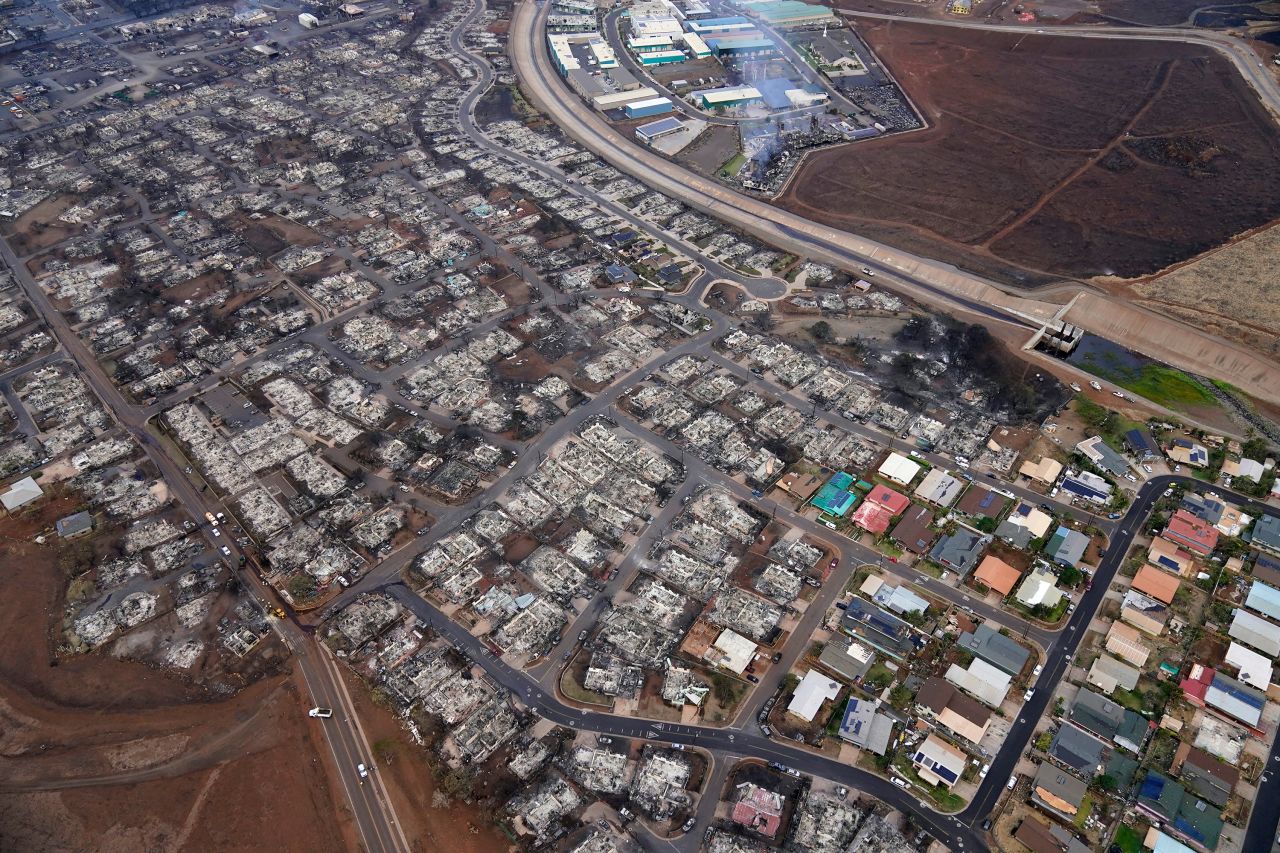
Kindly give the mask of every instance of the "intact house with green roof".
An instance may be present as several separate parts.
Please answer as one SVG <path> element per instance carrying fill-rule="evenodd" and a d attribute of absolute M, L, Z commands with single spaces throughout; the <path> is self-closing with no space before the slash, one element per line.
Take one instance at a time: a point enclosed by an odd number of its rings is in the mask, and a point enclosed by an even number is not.
<path fill-rule="evenodd" d="M 825 513 L 836 518 L 842 517 L 857 504 L 860 497 L 853 489 L 854 483 L 854 477 L 844 472 L 837 472 L 819 490 L 809 502 Z"/>
<path fill-rule="evenodd" d="M 1154 770 L 1149 770 L 1139 787 L 1136 808 L 1154 820 L 1162 824 L 1164 829 L 1202 849 L 1211 851 L 1216 849 L 1223 826 L 1221 812 L 1218 808 L 1188 792 L 1181 784 Z"/>

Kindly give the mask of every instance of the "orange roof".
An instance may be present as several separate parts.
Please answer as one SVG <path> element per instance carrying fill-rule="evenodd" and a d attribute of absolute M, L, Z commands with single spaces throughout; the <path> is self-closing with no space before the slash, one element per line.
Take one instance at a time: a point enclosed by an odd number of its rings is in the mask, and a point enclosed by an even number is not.
<path fill-rule="evenodd" d="M 1008 595 L 1021 577 L 1021 572 L 997 557 L 988 555 L 983 560 L 973 576 L 990 588 L 1004 595 Z"/>
<path fill-rule="evenodd" d="M 1133 588 L 1154 598 L 1166 604 L 1171 603 L 1180 586 L 1178 578 L 1150 565 L 1144 565 L 1137 573 L 1132 584 Z"/>

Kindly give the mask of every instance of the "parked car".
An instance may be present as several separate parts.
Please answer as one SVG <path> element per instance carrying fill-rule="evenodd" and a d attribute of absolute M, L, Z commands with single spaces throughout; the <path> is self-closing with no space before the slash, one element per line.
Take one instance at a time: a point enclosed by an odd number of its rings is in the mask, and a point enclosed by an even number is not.
<path fill-rule="evenodd" d="M 747 673 L 746 677 L 748 681 L 754 684 L 759 684 L 759 678 L 753 674 Z"/>
<path fill-rule="evenodd" d="M 897 786 L 903 789 L 907 789 L 909 787 L 907 782 L 903 779 L 899 777 L 894 777 L 892 781 Z"/>

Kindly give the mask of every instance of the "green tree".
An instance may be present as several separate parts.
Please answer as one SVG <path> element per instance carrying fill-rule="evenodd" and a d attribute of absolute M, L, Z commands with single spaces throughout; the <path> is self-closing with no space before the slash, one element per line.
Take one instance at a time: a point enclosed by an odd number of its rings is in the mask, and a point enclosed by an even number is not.
<path fill-rule="evenodd" d="M 1108 774 L 1103 773 L 1094 778 L 1093 783 L 1093 787 L 1100 791 L 1109 793 L 1117 790 L 1118 786 L 1117 780 Z"/>
<path fill-rule="evenodd" d="M 1083 578 L 1082 573 L 1076 568 L 1072 566 L 1067 566 L 1062 568 L 1059 575 L 1059 579 L 1062 584 L 1069 588 L 1073 588 L 1079 584 Z"/>
<path fill-rule="evenodd" d="M 808 327 L 808 332 L 818 341 L 822 343 L 830 343 L 834 341 L 834 333 L 830 324 L 825 321 L 818 321 Z"/>
<path fill-rule="evenodd" d="M 287 583 L 287 589 L 291 597 L 296 601 L 303 601 L 309 599 L 315 595 L 317 586 L 314 577 L 304 571 L 291 576 Z"/>

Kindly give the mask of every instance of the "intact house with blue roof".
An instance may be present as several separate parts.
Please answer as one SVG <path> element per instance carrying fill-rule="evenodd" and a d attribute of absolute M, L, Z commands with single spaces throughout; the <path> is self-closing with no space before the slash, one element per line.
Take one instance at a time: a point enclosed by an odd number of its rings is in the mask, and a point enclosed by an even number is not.
<path fill-rule="evenodd" d="M 605 268 L 605 274 L 608 281 L 613 284 L 630 284 L 636 281 L 638 277 L 636 273 L 628 267 L 617 263 L 613 263 Z"/>
<path fill-rule="evenodd" d="M 1245 601 L 1246 607 L 1272 619 L 1280 620 L 1280 590 L 1267 584 L 1254 580 L 1250 587 L 1249 593 Z"/>
<path fill-rule="evenodd" d="M 1280 554 L 1280 517 L 1264 514 L 1259 517 L 1252 530 L 1250 540 L 1254 546 L 1265 550 Z"/>
<path fill-rule="evenodd" d="M 968 574 L 977 564 L 988 541 L 986 537 L 964 529 L 960 529 L 941 538 L 929 553 L 929 558 L 942 566 L 953 569 L 963 576 Z"/>
<path fill-rule="evenodd" d="M 1012 639 L 1000 633 L 985 622 L 972 633 L 965 632 L 960 635 L 957 645 L 982 660 L 1015 677 L 1024 669 L 1031 652 Z"/>
<path fill-rule="evenodd" d="M 1146 427 L 1138 427 L 1129 430 L 1125 433 L 1124 442 L 1126 446 L 1141 462 L 1159 455 L 1159 445 Z"/>
<path fill-rule="evenodd" d="M 1137 809 L 1163 824 L 1166 829 L 1206 850 L 1216 849 L 1223 826 L 1221 812 L 1218 808 L 1188 792 L 1180 783 L 1154 770 L 1150 770 L 1140 785 L 1136 802 Z"/>
<path fill-rule="evenodd" d="M 838 732 L 841 738 L 860 748 L 867 749 L 878 755 L 884 755 L 888 748 L 892 734 L 894 722 L 892 718 L 878 711 L 879 704 L 872 700 L 849 698 Z"/>
<path fill-rule="evenodd" d="M 1074 567 L 1078 566 L 1082 559 L 1089 543 L 1089 537 L 1080 532 L 1060 525 L 1051 537 L 1045 547 L 1046 556 L 1060 565 Z"/>
<path fill-rule="evenodd" d="M 856 478 L 844 472 L 837 472 L 819 490 L 809 502 L 823 512 L 834 517 L 843 517 L 848 511 L 854 507 L 859 499 L 859 495 L 852 489 Z"/>

